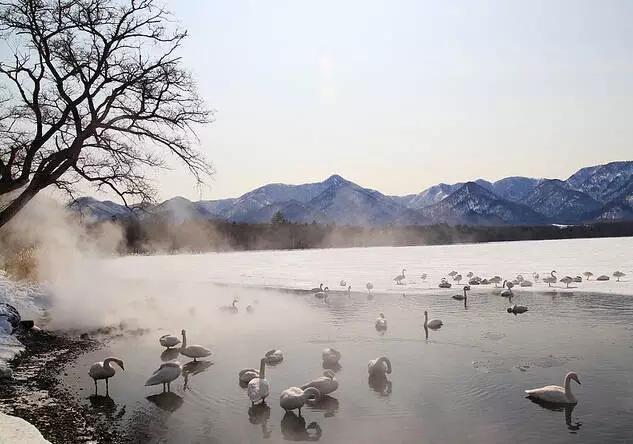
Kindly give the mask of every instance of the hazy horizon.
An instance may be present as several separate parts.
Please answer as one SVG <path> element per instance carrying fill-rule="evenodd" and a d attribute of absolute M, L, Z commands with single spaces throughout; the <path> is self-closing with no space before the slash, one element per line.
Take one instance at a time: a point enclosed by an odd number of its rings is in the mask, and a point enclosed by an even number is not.
<path fill-rule="evenodd" d="M 493 181 L 511 175 L 565 179 L 580 167 L 628 159 L 633 132 L 628 118 L 633 112 L 633 62 L 630 58 L 633 41 L 633 3 L 623 2 L 560 1 L 556 2 L 455 1 L 448 3 L 365 1 L 307 3 L 287 1 L 193 1 L 184 3 L 169 0 L 166 4 L 190 35 L 182 50 L 185 65 L 191 69 L 209 106 L 217 110 L 216 121 L 199 131 L 201 148 L 216 167 L 216 175 L 199 191 L 181 166 L 172 171 L 155 173 L 159 201 L 179 195 L 195 200 L 236 197 L 267 183 L 306 183 L 319 181 L 335 173 L 357 183 L 391 195 L 413 194 L 439 182 L 455 183 L 480 178 Z"/>

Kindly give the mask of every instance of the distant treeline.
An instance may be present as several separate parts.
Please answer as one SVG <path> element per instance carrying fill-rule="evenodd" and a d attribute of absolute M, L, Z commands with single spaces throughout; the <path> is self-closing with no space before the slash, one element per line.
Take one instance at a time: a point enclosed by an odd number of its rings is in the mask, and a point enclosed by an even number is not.
<path fill-rule="evenodd" d="M 301 224 L 282 222 L 266 224 L 254 224 L 211 221 L 191 221 L 175 224 L 158 221 L 121 220 L 114 222 L 123 226 L 124 238 L 123 252 L 139 254 L 241 250 L 333 248 L 342 247 L 440 245 L 447 244 L 531 240 L 633 236 L 633 221 L 567 226 L 452 226 L 445 224 L 422 226 L 358 227 L 314 224 Z"/>

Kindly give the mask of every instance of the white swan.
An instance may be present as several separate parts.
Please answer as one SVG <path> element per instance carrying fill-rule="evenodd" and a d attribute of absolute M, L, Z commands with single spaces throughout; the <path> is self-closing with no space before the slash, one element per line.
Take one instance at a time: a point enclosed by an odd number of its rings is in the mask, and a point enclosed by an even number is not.
<path fill-rule="evenodd" d="M 200 345 L 187 345 L 186 331 L 183 329 L 181 333 L 182 335 L 182 345 L 180 349 L 180 354 L 190 358 L 193 358 L 194 362 L 199 358 L 210 356 L 212 353 L 210 350 Z"/>
<path fill-rule="evenodd" d="M 443 321 L 439 319 L 434 319 L 428 320 L 428 313 L 426 310 L 424 313 L 425 319 L 424 324 L 424 328 L 428 328 L 435 329 L 439 328 L 443 325 Z"/>
<path fill-rule="evenodd" d="M 316 401 L 321 397 L 321 394 L 317 388 L 313 387 L 309 387 L 304 390 L 298 387 L 290 387 L 282 392 L 280 396 L 280 405 L 284 410 L 288 411 L 296 409 L 301 409 L 308 399 Z"/>
<path fill-rule="evenodd" d="M 440 288 L 451 288 L 452 285 L 444 278 L 443 277 L 439 285 L 437 286 Z"/>
<path fill-rule="evenodd" d="M 322 291 L 319 291 L 314 294 L 315 297 L 322 299 L 327 299 L 328 297 L 329 287 L 326 286 Z"/>
<path fill-rule="evenodd" d="M 366 286 L 366 290 L 367 289 L 370 294 L 371 292 L 371 291 L 374 287 L 372 283 L 371 282 L 367 282 Z"/>
<path fill-rule="evenodd" d="M 238 312 L 238 308 L 236 305 L 239 301 L 239 299 L 235 298 L 234 298 L 231 305 L 227 306 L 224 306 L 220 307 L 220 310 L 232 313 L 236 313 Z"/>
<path fill-rule="evenodd" d="M 339 284 L 342 287 L 346 287 L 347 285 L 346 281 L 345 280 L 341 280 Z"/>
<path fill-rule="evenodd" d="M 462 275 L 460 274 L 458 274 L 454 276 L 453 279 L 455 281 L 459 284 L 462 279 Z"/>
<path fill-rule="evenodd" d="M 421 280 L 424 281 L 426 280 L 428 276 L 427 273 L 422 273 L 420 277 Z"/>
<path fill-rule="evenodd" d="M 572 380 L 576 381 L 579 384 L 581 384 L 576 373 L 574 372 L 568 372 L 564 379 L 564 388 L 559 386 L 547 386 L 529 390 L 525 390 L 525 393 L 532 398 L 547 402 L 561 404 L 576 404 L 577 400 L 572 393 L 570 385 Z"/>
<path fill-rule="evenodd" d="M 113 362 L 119 366 L 124 371 L 124 365 L 123 361 L 119 358 L 115 357 L 108 357 L 103 361 L 94 363 L 90 368 L 88 373 L 90 377 L 94 380 L 95 388 L 95 395 L 97 392 L 98 387 L 97 384 L 97 380 L 105 379 L 106 387 L 106 395 L 108 392 L 108 380 L 116 374 L 115 369 L 109 364 Z"/>
<path fill-rule="evenodd" d="M 269 382 L 265 378 L 265 369 L 266 361 L 263 357 L 260 362 L 260 368 L 258 377 L 254 378 L 248 383 L 247 392 L 248 396 L 254 406 L 255 402 L 256 402 L 261 400 L 262 404 L 265 403 L 265 398 L 269 395 L 270 389 Z"/>
<path fill-rule="evenodd" d="M 402 282 L 405 278 L 405 273 L 406 269 L 403 269 L 401 274 L 396 276 L 393 280 L 394 281 L 399 285 L 403 283 Z"/>
<path fill-rule="evenodd" d="M 379 376 L 385 376 L 385 374 L 391 374 L 392 368 L 390 360 L 386 357 L 383 356 L 369 361 L 368 366 L 368 371 L 369 375 L 374 377 Z"/>
<path fill-rule="evenodd" d="M 507 286 L 508 288 L 503 290 L 500 292 L 500 296 L 505 297 L 512 297 L 513 295 L 513 293 L 511 289 L 513 286 L 512 282 L 507 282 L 509 281 L 505 280 L 504 279 L 502 288 L 504 288 Z"/>
<path fill-rule="evenodd" d="M 488 280 L 490 281 L 488 282 L 496 284 L 495 285 L 495 287 L 498 287 L 498 284 L 502 282 L 502 278 L 500 276 L 496 275 Z"/>
<path fill-rule="evenodd" d="M 258 370 L 253 368 L 248 368 L 240 371 L 238 375 L 239 381 L 243 383 L 249 383 L 252 379 L 257 378 L 261 375 L 260 374 Z"/>
<path fill-rule="evenodd" d="M 453 277 L 457 275 L 458 273 L 458 272 L 454 270 L 450 272 L 449 271 L 448 276 Z"/>
<path fill-rule="evenodd" d="M 387 327 L 387 322 L 385 318 L 383 313 L 381 311 L 378 316 L 375 322 L 375 325 L 376 329 L 386 329 Z"/>
<path fill-rule="evenodd" d="M 152 375 L 146 382 L 144 386 L 152 386 L 160 384 L 163 384 L 163 393 L 167 387 L 167 391 L 170 391 L 170 383 L 177 379 L 181 375 L 182 371 L 182 367 L 180 363 L 176 361 L 162 364 Z"/>
<path fill-rule="evenodd" d="M 312 288 L 310 291 L 314 293 L 318 292 L 323 291 L 323 283 L 320 283 L 320 286 L 315 288 Z"/>
<path fill-rule="evenodd" d="M 322 357 L 323 363 L 330 366 L 334 366 L 338 364 L 340 360 L 341 356 L 340 352 L 333 348 L 325 348 L 322 352 Z"/>
<path fill-rule="evenodd" d="M 560 282 L 566 284 L 566 288 L 569 288 L 569 284 L 573 282 L 573 278 L 570 276 L 565 276 L 564 278 L 560 279 Z"/>
<path fill-rule="evenodd" d="M 265 354 L 265 359 L 267 364 L 277 364 L 283 361 L 284 357 L 283 352 L 278 349 L 274 349 L 269 351 Z"/>
<path fill-rule="evenodd" d="M 542 281 L 548 284 L 549 287 L 551 287 L 551 284 L 557 282 L 557 277 L 555 276 L 556 272 L 557 271 L 551 271 L 550 276 L 547 276 L 543 277 Z"/>
<path fill-rule="evenodd" d="M 320 394 L 323 395 L 329 394 L 337 390 L 339 385 L 338 381 L 335 377 L 334 371 L 329 370 L 325 370 L 322 376 L 313 380 L 308 383 L 301 386 L 301 389 L 305 390 L 310 387 L 313 387 L 319 390 Z"/>
<path fill-rule="evenodd" d="M 159 340 L 160 345 L 167 348 L 175 347 L 177 345 L 181 343 L 181 340 L 176 336 L 169 334 L 167 334 L 160 337 Z"/>
<path fill-rule="evenodd" d="M 528 307 L 526 306 L 520 305 L 516 305 L 516 304 L 506 309 L 508 313 L 519 314 L 524 313 L 528 311 Z"/>
<path fill-rule="evenodd" d="M 463 295 L 461 294 L 457 294 L 452 296 L 453 299 L 458 300 L 467 300 L 467 291 L 471 290 L 470 289 L 470 286 L 467 285 L 463 287 Z"/>
<path fill-rule="evenodd" d="M 620 282 L 620 278 L 626 276 L 625 272 L 617 271 L 613 273 L 613 276 L 616 277 L 616 282 Z"/>
<path fill-rule="evenodd" d="M 588 271 L 584 272 L 583 275 L 587 278 L 585 279 L 590 280 L 593 275 L 593 273 Z"/>

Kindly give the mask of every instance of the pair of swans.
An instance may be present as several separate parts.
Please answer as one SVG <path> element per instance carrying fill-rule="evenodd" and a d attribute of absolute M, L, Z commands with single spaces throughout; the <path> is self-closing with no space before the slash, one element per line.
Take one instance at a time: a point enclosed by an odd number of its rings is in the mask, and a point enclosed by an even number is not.
<path fill-rule="evenodd" d="M 322 299 L 327 299 L 329 295 L 329 287 L 325 286 L 322 290 L 320 290 L 313 295 L 316 297 Z"/>
<path fill-rule="evenodd" d="M 159 339 L 160 344 L 167 349 L 171 349 L 176 346 L 182 343 L 182 345 L 179 350 L 180 354 L 190 358 L 194 359 L 194 363 L 199 358 L 210 356 L 213 353 L 208 349 L 200 345 L 188 345 L 187 342 L 186 332 L 183 328 L 181 332 L 182 338 L 182 342 L 177 336 L 169 334 L 161 336 Z"/>
<path fill-rule="evenodd" d="M 291 387 L 283 391 L 280 396 L 280 405 L 286 412 L 297 409 L 301 415 L 301 409 L 307 401 L 311 401 L 318 402 L 322 397 L 331 393 L 337 390 L 339 385 L 338 381 L 335 377 L 334 371 L 329 370 L 325 370 L 321 376 L 300 387 Z"/>

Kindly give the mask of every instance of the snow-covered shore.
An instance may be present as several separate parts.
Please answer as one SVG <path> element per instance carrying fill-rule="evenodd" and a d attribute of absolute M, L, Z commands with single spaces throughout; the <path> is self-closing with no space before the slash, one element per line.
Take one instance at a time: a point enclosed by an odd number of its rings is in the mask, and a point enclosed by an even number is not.
<path fill-rule="evenodd" d="M 49 443 L 36 428 L 28 422 L 18 417 L 7 415 L 0 412 L 0 444 L 13 444 L 17 443 L 32 444 L 45 444 Z"/>

